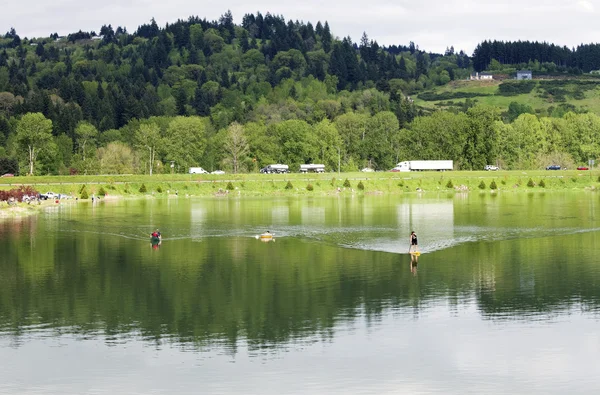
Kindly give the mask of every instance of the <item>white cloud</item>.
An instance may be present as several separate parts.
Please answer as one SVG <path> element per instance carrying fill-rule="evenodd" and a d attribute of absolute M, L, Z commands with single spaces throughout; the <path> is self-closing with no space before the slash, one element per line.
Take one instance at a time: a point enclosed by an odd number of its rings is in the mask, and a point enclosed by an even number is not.
<path fill-rule="evenodd" d="M 364 31 L 381 45 L 406 45 L 412 41 L 426 51 L 443 52 L 446 47 L 454 46 L 456 50 L 463 49 L 470 54 L 477 43 L 487 39 L 510 40 L 532 40 L 552 42 L 561 45 L 573 46 L 598 40 L 598 35 L 594 27 L 597 23 L 594 17 L 596 0 L 580 0 L 573 3 L 562 0 L 500 0 L 496 1 L 474 0 L 422 0 L 418 2 L 406 0 L 373 0 L 367 3 L 357 0 L 323 2 L 316 0 L 306 0 L 302 2 L 283 2 L 276 0 L 260 0 L 254 3 L 238 0 L 220 3 L 199 2 L 190 0 L 131 0 L 127 2 L 116 0 L 83 3 L 73 0 L 28 0 L 4 4 L 0 18 L 0 32 L 6 31 L 13 25 L 22 37 L 46 36 L 54 32 L 65 34 L 82 29 L 98 31 L 103 24 L 126 27 L 131 32 L 154 17 L 160 25 L 194 15 L 216 21 L 228 8 L 232 11 L 236 23 L 240 23 L 244 14 L 260 11 L 263 15 L 269 12 L 289 19 L 307 22 L 328 21 L 334 34 L 339 37 L 351 36 L 357 43 Z"/>
<path fill-rule="evenodd" d="M 586 0 L 581 0 L 583 1 L 578 1 L 577 6 L 581 11 L 593 13 L 595 11 L 595 7 L 591 2 Z"/>

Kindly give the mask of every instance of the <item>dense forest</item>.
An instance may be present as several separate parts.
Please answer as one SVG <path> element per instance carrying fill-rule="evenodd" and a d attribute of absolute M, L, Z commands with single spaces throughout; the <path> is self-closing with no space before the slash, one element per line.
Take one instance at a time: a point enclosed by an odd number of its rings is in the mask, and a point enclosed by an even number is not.
<path fill-rule="evenodd" d="M 538 118 L 525 106 L 514 105 L 509 119 L 498 109 L 479 106 L 468 100 L 453 112 L 427 112 L 414 105 L 411 95 L 463 78 L 496 62 L 514 62 L 515 67 L 535 63 L 559 72 L 579 73 L 595 69 L 595 46 L 581 46 L 574 51 L 545 44 L 482 42 L 471 57 L 450 47 L 444 54 L 427 53 L 413 44 L 384 47 L 364 34 L 358 43 L 334 36 L 328 23 L 287 21 L 280 15 L 246 14 L 239 26 L 228 11 L 216 22 L 193 17 L 160 27 L 154 20 L 131 33 L 122 27 L 102 26 L 98 33 L 80 31 L 61 38 L 55 33 L 45 38 L 21 38 L 13 28 L 0 39 L 0 172 L 35 174 L 156 173 L 171 171 L 185 172 L 190 165 L 236 172 L 256 171 L 266 163 L 281 162 L 295 166 L 316 161 L 335 171 L 341 155 L 343 170 L 356 170 L 367 165 L 386 170 L 402 159 L 454 159 L 460 169 L 480 169 L 487 163 L 500 163 L 507 168 L 538 167 L 551 158 L 565 163 L 581 162 L 597 152 L 596 115 L 570 113 L 559 119 Z M 521 131 L 518 121 L 545 125 L 538 137 L 544 140 L 532 151 L 525 143 L 515 147 L 511 142 L 528 137 L 515 135 L 506 143 L 507 129 L 512 135 Z"/>
<path fill-rule="evenodd" d="M 479 71 L 487 70 L 493 60 L 505 65 L 520 65 L 531 68 L 532 64 L 536 63 L 538 67 L 543 63 L 546 72 L 566 72 L 577 74 L 584 72 L 588 72 L 600 70 L 600 44 L 582 44 L 572 49 L 565 46 L 561 47 L 554 44 L 524 41 L 513 42 L 491 41 L 485 40 L 475 48 L 472 59 L 474 70 Z"/>

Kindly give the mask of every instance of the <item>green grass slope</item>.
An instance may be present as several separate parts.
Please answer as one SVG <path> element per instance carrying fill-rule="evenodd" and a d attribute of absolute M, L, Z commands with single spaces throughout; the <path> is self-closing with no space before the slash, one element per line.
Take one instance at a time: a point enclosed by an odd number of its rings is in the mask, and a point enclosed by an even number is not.
<path fill-rule="evenodd" d="M 475 81 L 454 81 L 448 84 L 417 95 L 414 99 L 416 105 L 426 109 L 448 109 L 464 105 L 466 100 L 472 100 L 482 104 L 495 106 L 506 112 L 510 103 L 515 102 L 525 105 L 531 106 L 536 113 L 550 115 L 558 108 L 600 114 L 600 79 L 583 77 L 559 79 L 543 78 L 533 80 L 534 87 L 527 93 L 509 94 L 503 93 L 500 87 L 501 84 L 519 84 L 523 83 L 511 80 Z"/>

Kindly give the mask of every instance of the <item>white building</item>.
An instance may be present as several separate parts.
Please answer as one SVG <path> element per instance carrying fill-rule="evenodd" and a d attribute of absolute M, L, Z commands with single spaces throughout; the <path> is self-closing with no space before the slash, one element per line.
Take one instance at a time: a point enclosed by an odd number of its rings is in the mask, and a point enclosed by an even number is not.
<path fill-rule="evenodd" d="M 521 71 L 517 71 L 516 78 L 518 80 L 531 80 L 532 78 L 532 71 L 528 70 L 519 70 Z"/>

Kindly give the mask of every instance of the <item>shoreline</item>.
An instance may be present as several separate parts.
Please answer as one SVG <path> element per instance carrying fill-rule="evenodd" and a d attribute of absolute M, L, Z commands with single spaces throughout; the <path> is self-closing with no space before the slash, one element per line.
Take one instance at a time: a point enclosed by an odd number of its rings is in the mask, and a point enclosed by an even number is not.
<path fill-rule="evenodd" d="M 253 197 L 278 198 L 284 197 L 371 196 L 426 194 L 455 194 L 472 193 L 495 195 L 506 193 L 596 192 L 600 190 L 600 171 L 569 171 L 551 172 L 539 171 L 467 171 L 392 173 L 388 172 L 303 174 L 296 173 L 263 175 L 251 174 L 228 174 L 224 176 L 176 174 L 172 175 L 104 176 L 62 176 L 18 177 L 8 180 L 0 179 L 0 189 L 10 190 L 25 185 L 33 186 L 39 193 L 51 192 L 70 195 L 71 199 L 60 200 L 60 204 L 76 204 L 81 201 L 90 202 L 92 197 L 99 197 L 100 201 L 109 201 L 126 199 L 217 198 L 234 198 Z M 10 208 L 6 202 L 0 202 L 0 219 L 27 217 L 57 205 L 53 199 L 29 204 L 20 203 Z"/>
<path fill-rule="evenodd" d="M 9 206 L 7 202 L 0 202 L 0 222 L 10 219 L 21 219 L 36 215 L 46 210 L 66 205 L 75 205 L 83 202 L 94 204 L 102 202 L 114 202 L 123 200 L 197 198 L 221 199 L 226 198 L 250 198 L 313 197 L 356 196 L 407 196 L 438 195 L 443 194 L 447 196 L 460 194 L 473 193 L 480 195 L 496 196 L 507 193 L 516 194 L 526 193 L 530 194 L 599 192 L 600 188 L 593 185 L 582 188 L 560 189 L 527 187 L 496 189 L 471 189 L 463 185 L 449 189 L 445 188 L 431 189 L 423 189 L 419 188 L 409 191 L 400 189 L 396 191 L 362 190 L 347 187 L 314 193 L 309 193 L 294 191 L 272 191 L 268 194 L 264 193 L 248 193 L 244 191 L 217 190 L 210 194 L 154 193 L 121 195 L 117 194 L 108 195 L 97 198 L 96 202 L 92 203 L 91 198 L 85 199 L 68 199 L 60 200 L 58 204 L 54 199 L 29 204 L 20 202 L 13 206 Z"/>

